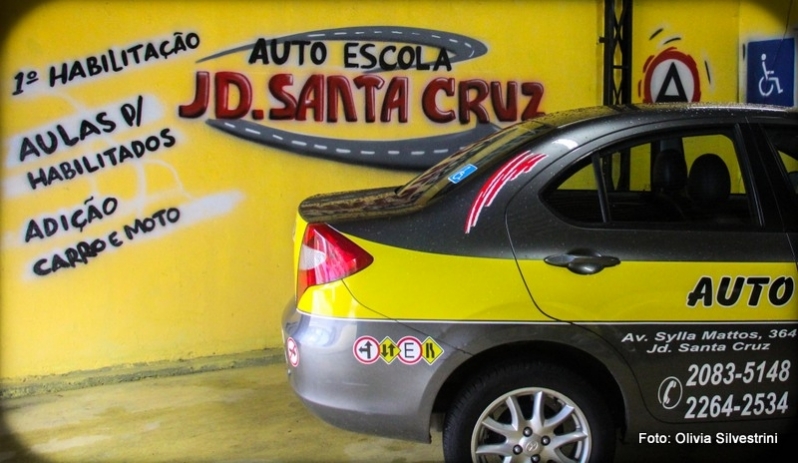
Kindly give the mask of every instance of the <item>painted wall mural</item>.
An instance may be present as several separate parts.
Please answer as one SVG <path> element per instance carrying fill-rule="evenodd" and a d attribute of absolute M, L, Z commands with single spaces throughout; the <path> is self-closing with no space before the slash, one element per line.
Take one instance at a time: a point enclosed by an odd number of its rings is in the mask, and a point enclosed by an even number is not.
<path fill-rule="evenodd" d="M 502 127 L 551 111 L 599 103 L 598 74 L 597 49 L 596 1 L 577 2 L 565 10 L 557 1 L 443 4 L 423 1 L 391 5 L 376 1 L 281 1 L 279 17 L 261 13 L 277 7 L 278 2 L 245 0 L 227 2 L 41 0 L 9 10 L 0 63 L 0 137 L 2 144 L 2 206 L 0 210 L 0 379 L 55 373 L 129 363 L 238 352 L 280 345 L 279 316 L 292 294 L 291 231 L 298 202 L 316 193 L 402 184 L 417 172 Z M 551 53 L 551 43 L 569 43 L 567 54 Z M 577 27 L 573 31 L 554 26 L 566 18 Z M 530 17 L 549 14 L 551 22 L 529 22 Z M 78 26 L 93 23 L 91 35 Z M 449 17 L 444 28 L 436 18 Z"/>
<path fill-rule="evenodd" d="M 133 166 L 143 185 L 148 181 L 144 166 L 152 163 L 162 165 L 172 171 L 175 182 L 180 183 L 180 174 L 161 159 L 161 155 L 179 144 L 179 134 L 165 119 L 165 110 L 157 95 L 139 94 L 99 108 L 87 108 L 75 100 L 68 101 L 74 108 L 73 114 L 8 138 L 5 170 L 12 174 L 4 179 L 4 199 L 32 197 L 58 187 L 69 188 L 70 183 L 88 180 L 112 170 Z M 183 198 L 175 198 L 175 205 L 153 207 L 144 187 L 134 197 L 126 198 L 105 194 L 98 189 L 79 202 L 59 202 L 57 210 L 42 210 L 38 215 L 24 220 L 20 231 L 4 238 L 4 247 L 31 246 L 41 249 L 27 266 L 30 274 L 41 277 L 90 264 L 106 252 L 124 245 L 172 232 L 188 223 L 209 219 L 233 208 L 243 193 L 233 190 L 187 201 Z M 33 98 L 72 85 L 90 85 L 93 78 L 102 78 L 111 73 L 119 73 L 136 66 L 164 64 L 170 56 L 193 51 L 201 45 L 198 33 L 174 32 L 170 38 L 157 38 L 130 45 L 109 45 L 107 52 L 82 58 L 60 60 L 42 69 L 23 68 L 14 75 L 12 99 Z"/>
<path fill-rule="evenodd" d="M 197 61 L 202 63 L 234 54 L 251 66 L 278 68 L 265 82 L 253 83 L 247 73 L 224 71 L 212 75 L 206 71 L 196 72 L 196 92 L 192 102 L 180 106 L 179 113 L 182 118 L 200 118 L 210 111 L 209 125 L 238 137 L 287 151 L 346 162 L 400 169 L 420 169 L 431 166 L 458 150 L 499 129 L 498 123 L 510 123 L 539 116 L 545 87 L 538 81 L 505 81 L 482 79 L 457 80 L 452 74 L 457 63 L 475 60 L 489 53 L 489 46 L 475 38 L 447 31 L 390 25 L 386 26 L 361 26 L 309 31 L 276 38 L 259 38 L 252 44 L 220 51 Z M 427 122 L 443 124 L 455 121 L 470 127 L 453 134 L 403 139 L 351 139 L 327 138 L 284 130 L 268 125 L 276 121 L 311 121 L 328 124 L 360 124 L 410 123 L 411 105 L 419 105 Z M 252 107 L 264 89 L 276 104 L 267 110 Z M 428 78 L 412 78 L 401 71 L 425 72 Z M 293 65 L 297 71 L 293 73 L 280 72 L 281 68 Z M 349 72 L 324 75 L 328 69 Z M 234 93 L 237 102 L 230 103 Z"/>
<path fill-rule="evenodd" d="M 403 2 L 324 0 L 246 0 L 186 2 L 179 0 L 32 0 L 3 6 L 0 58 L 0 380 L 135 363 L 241 352 L 282 345 L 278 318 L 293 294 L 291 232 L 298 202 L 316 193 L 402 184 L 424 168 L 497 129 L 544 113 L 601 104 L 603 7 L 602 0 Z M 788 105 L 795 104 L 795 31 L 798 20 L 789 0 L 683 2 L 678 9 L 666 0 L 642 0 L 634 4 L 633 71 L 635 101 L 757 101 Z M 712 17 L 713 28 L 697 23 L 696 17 Z"/>
<path fill-rule="evenodd" d="M 255 76 L 235 71 L 196 71 L 194 100 L 176 108 L 181 119 L 198 119 L 209 113 L 208 125 L 234 136 L 284 151 L 311 155 L 338 161 L 400 169 L 423 169 L 500 128 L 498 123 L 511 123 L 538 116 L 545 87 L 537 81 L 459 80 L 452 76 L 456 64 L 482 57 L 490 51 L 481 40 L 446 31 L 396 26 L 362 26 L 311 31 L 275 38 L 258 38 L 253 44 L 221 50 L 195 60 L 198 66 L 225 56 L 234 56 L 261 75 L 264 67 L 271 73 L 266 81 L 254 86 Z M 79 114 L 10 137 L 6 168 L 26 171 L 5 181 L 7 197 L 30 194 L 135 163 L 162 162 L 157 155 L 189 140 L 179 140 L 178 131 L 164 123 L 167 114 L 157 95 L 140 95 L 97 109 L 83 108 Z M 61 270 L 88 264 L 110 248 L 119 248 L 141 236 L 173 229 L 184 214 L 178 206 L 167 206 L 134 218 L 131 208 L 114 196 L 100 197 L 99 191 L 77 204 L 60 205 L 70 212 L 44 211 L 41 216 L 27 219 L 18 240 L 27 245 L 45 246 L 50 237 L 80 233 L 82 240 L 46 251 L 28 267 L 35 276 L 49 276 Z M 120 73 L 137 66 L 166 64 L 169 57 L 196 52 L 202 43 L 199 33 L 176 31 L 166 38 L 155 38 L 130 45 L 108 44 L 108 51 L 77 59 L 63 58 L 41 70 L 25 67 L 14 73 L 12 99 L 36 95 Z M 456 133 L 401 139 L 348 139 L 316 136 L 268 126 L 275 121 L 332 124 L 409 124 L 412 104 L 418 104 L 427 122 L 441 124 L 455 121 L 466 128 Z M 127 217 L 127 222 L 100 236 L 86 237 L 93 224 L 111 217 Z M 401 73 L 410 69 L 430 75 L 427 79 L 415 79 Z M 230 191 L 225 209 L 233 208 L 241 195 Z M 146 126 L 148 131 L 138 137 L 127 136 L 126 132 Z M 86 146 L 97 139 L 106 146 L 95 152 Z M 340 72 L 325 76 L 329 68 Z M 282 72 L 286 66 L 294 72 Z"/>
<path fill-rule="evenodd" d="M 636 98 L 645 103 L 723 101 L 795 106 L 796 43 L 798 14 L 792 0 L 756 0 L 752 1 L 725 1 L 669 4 L 665 2 L 646 1 L 635 4 L 633 45 L 635 60 Z M 738 49 L 736 57 L 730 53 L 731 49 Z"/>

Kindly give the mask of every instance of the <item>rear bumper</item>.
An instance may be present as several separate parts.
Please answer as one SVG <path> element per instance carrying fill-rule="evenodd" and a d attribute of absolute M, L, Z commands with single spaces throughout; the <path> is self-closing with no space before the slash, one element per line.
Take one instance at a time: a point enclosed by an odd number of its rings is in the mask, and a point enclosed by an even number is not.
<path fill-rule="evenodd" d="M 311 316 L 290 306 L 285 311 L 283 317 L 283 336 L 286 342 L 286 356 L 290 384 L 303 403 L 315 414 L 332 425 L 352 431 L 420 442 L 430 442 L 430 418 L 435 397 L 445 376 L 440 369 L 449 355 L 463 355 L 454 349 L 428 345 L 432 339 L 413 329 L 395 321 Z M 426 348 L 428 357 L 422 356 Z M 396 352 L 403 348 L 401 355 Z"/>

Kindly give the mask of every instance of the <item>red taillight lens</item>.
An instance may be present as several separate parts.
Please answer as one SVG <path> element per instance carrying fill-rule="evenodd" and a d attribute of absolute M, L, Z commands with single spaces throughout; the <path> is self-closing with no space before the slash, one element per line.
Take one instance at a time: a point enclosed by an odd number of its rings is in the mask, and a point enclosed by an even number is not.
<path fill-rule="evenodd" d="M 297 282 L 297 302 L 308 287 L 332 282 L 353 274 L 365 268 L 373 262 L 373 257 L 350 240 L 326 224 L 309 224 L 306 228 L 299 254 Z"/>

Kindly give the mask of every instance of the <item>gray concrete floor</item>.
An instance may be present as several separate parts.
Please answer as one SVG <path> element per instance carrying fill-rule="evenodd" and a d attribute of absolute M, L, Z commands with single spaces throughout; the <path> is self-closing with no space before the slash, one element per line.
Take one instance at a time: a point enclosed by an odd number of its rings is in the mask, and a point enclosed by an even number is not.
<path fill-rule="evenodd" d="M 49 394 L 3 400 L 0 405 L 0 462 L 207 462 L 442 462 L 441 442 L 435 441 L 430 445 L 360 435 L 337 429 L 312 416 L 296 398 L 287 383 L 284 364 L 276 364 L 162 378 L 153 378 Z"/>
<path fill-rule="evenodd" d="M 281 362 L 166 377 L 149 377 L 139 380 L 38 395 L 0 400 L 0 462 L 80 462 L 137 462 L 370 462 L 383 463 L 442 462 L 440 433 L 432 433 L 432 444 L 415 443 L 355 434 L 332 427 L 313 416 L 302 406 L 288 385 L 284 366 Z M 615 459 L 618 463 L 665 461 L 693 462 L 738 461 L 783 461 L 754 448 L 708 446 L 671 448 L 677 454 L 665 456 L 657 445 L 640 448 L 620 447 Z M 794 455 L 793 440 L 785 436 L 784 442 Z"/>

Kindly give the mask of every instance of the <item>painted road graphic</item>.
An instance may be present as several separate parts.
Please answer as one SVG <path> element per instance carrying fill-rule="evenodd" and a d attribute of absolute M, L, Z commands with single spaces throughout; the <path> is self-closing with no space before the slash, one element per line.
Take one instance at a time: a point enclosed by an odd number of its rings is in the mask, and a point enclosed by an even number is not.
<path fill-rule="evenodd" d="M 471 144 L 480 139 L 499 130 L 494 124 L 478 124 L 472 129 L 454 134 L 399 140 L 354 140 L 334 139 L 302 134 L 286 131 L 244 120 L 207 120 L 210 126 L 247 140 L 297 153 L 321 157 L 338 161 L 399 169 L 423 169 L 431 166 L 460 149 Z"/>

